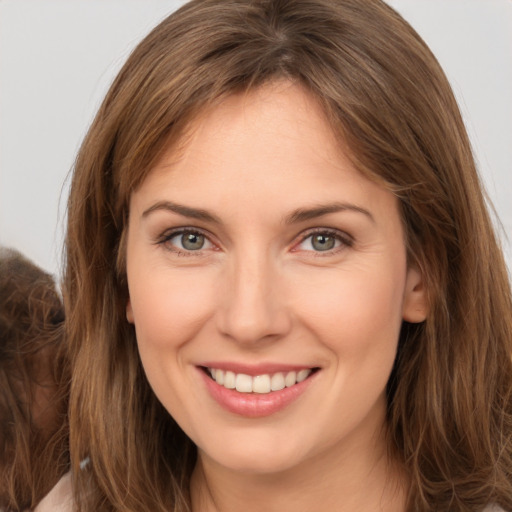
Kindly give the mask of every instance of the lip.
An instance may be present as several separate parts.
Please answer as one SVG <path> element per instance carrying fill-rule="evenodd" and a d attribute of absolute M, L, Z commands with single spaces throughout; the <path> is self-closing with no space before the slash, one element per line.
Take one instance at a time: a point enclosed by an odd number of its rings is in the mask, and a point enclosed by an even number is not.
<path fill-rule="evenodd" d="M 269 416 L 283 410 L 302 396 L 314 381 L 319 371 L 312 373 L 307 379 L 292 386 L 278 391 L 274 391 L 267 394 L 249 393 L 242 393 L 232 389 L 228 389 L 214 381 L 204 370 L 204 366 L 197 366 L 198 371 L 211 397 L 222 407 L 231 413 L 249 418 L 259 418 Z M 247 366 L 229 363 L 222 363 L 214 362 L 207 366 L 239 373 L 245 373 L 252 376 L 283 371 L 296 371 L 309 367 L 301 366 L 289 366 L 277 365 Z"/>

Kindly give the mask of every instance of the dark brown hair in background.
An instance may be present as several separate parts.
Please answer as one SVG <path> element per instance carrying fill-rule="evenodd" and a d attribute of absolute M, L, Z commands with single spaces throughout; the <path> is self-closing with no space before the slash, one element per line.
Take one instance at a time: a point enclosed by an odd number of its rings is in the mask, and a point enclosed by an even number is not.
<path fill-rule="evenodd" d="M 66 417 L 69 382 L 69 372 L 64 341 L 64 314 L 62 302 L 52 277 L 14 250 L 0 248 L 0 510 L 13 511 L 32 509 L 49 491 L 69 468 L 69 461 Z"/>
<path fill-rule="evenodd" d="M 425 323 L 403 325 L 395 367 L 388 386 L 388 428 L 390 453 L 410 475 L 408 511 L 475 511 L 492 502 L 512 510 L 512 303 L 505 263 L 489 217 L 466 131 L 449 83 L 431 52 L 411 27 L 396 12 L 379 0 L 194 0 L 166 19 L 137 47 L 115 80 L 89 131 L 76 161 L 69 203 L 65 294 L 69 338 L 74 368 L 70 410 L 70 444 L 80 511 L 184 511 L 189 509 L 188 482 L 195 455 L 194 447 L 154 396 L 145 377 L 138 355 L 134 330 L 125 317 L 127 292 L 124 263 L 124 236 L 129 215 L 129 198 L 168 144 L 178 145 L 190 122 L 205 109 L 229 95 L 253 89 L 269 81 L 286 79 L 303 86 L 320 102 L 333 129 L 358 170 L 395 193 L 399 200 L 406 233 L 409 263 L 421 270 L 428 292 L 430 311 Z M 90 456 L 88 471 L 78 471 L 80 460 Z"/>

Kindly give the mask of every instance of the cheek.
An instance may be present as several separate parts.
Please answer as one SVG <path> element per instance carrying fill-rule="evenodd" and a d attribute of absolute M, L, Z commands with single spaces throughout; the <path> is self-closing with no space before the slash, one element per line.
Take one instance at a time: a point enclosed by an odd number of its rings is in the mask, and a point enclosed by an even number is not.
<path fill-rule="evenodd" d="M 211 286 L 204 286 L 204 280 L 192 280 L 183 278 L 179 273 L 173 273 L 166 270 L 162 272 L 149 273 L 144 279 L 128 279 L 131 304 L 139 354 L 148 381 L 159 400 L 172 415 L 182 418 L 185 410 L 183 406 L 183 376 L 187 366 L 187 343 L 196 337 L 211 314 L 214 294 Z"/>
<path fill-rule="evenodd" d="M 391 264 L 385 268 L 364 267 L 347 269 L 335 269 L 320 279 L 303 283 L 299 288 L 302 292 L 296 295 L 295 309 L 302 311 L 303 322 L 312 330 L 316 331 L 326 345 L 336 352 L 343 351 L 345 356 L 364 357 L 381 350 L 389 352 L 390 356 L 394 357 L 400 329 L 404 281 L 404 276 L 400 265 Z"/>
<path fill-rule="evenodd" d="M 150 273 L 143 279 L 129 281 L 130 301 L 140 350 L 149 349 L 165 350 L 174 349 L 192 338 L 202 326 L 210 314 L 214 303 L 213 287 L 205 283 L 205 279 L 191 279 L 176 273 L 166 271 Z"/>

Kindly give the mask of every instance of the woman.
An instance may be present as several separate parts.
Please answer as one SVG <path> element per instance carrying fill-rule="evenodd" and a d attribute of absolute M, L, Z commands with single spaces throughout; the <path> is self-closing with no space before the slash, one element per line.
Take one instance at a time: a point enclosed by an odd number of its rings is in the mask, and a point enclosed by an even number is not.
<path fill-rule="evenodd" d="M 69 377 L 64 340 L 64 314 L 62 302 L 52 277 L 13 249 L 0 248 L 0 510 L 13 511 L 32 509 L 52 488 L 69 469 L 69 454 L 67 450 L 67 426 L 66 417 Z"/>
<path fill-rule="evenodd" d="M 367 0 L 192 1 L 163 22 L 135 50 L 113 84 L 78 154 L 69 203 L 65 292 L 74 375 L 71 394 L 70 423 L 75 502 L 78 510 L 184 511 L 281 510 L 484 511 L 496 507 L 512 510 L 511 461 L 511 301 L 506 269 L 487 213 L 465 129 L 450 87 L 434 57 L 412 28 L 384 3 Z"/>

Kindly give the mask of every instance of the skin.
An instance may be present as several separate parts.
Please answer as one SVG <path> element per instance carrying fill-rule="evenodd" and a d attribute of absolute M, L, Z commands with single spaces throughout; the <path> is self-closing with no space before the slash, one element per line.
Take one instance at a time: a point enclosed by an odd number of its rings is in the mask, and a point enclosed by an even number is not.
<path fill-rule="evenodd" d="M 395 358 L 401 321 L 422 322 L 426 315 L 425 295 L 420 273 L 407 265 L 404 236 L 396 197 L 355 170 L 337 142 L 317 103 L 300 86 L 280 81 L 242 95 L 231 96 L 196 119 L 179 152 L 168 150 L 131 198 L 127 245 L 128 321 L 134 324 L 142 363 L 154 393 L 198 447 L 199 458 L 192 479 L 192 508 L 203 511 L 267 510 L 286 511 L 403 510 L 406 479 L 387 457 L 385 437 L 385 389 Z M 300 397 L 279 412 L 259 418 L 248 418 L 225 410 L 209 394 L 198 366 L 205 361 L 231 361 L 248 364 L 287 364 L 319 368 Z M 201 250 L 185 250 L 180 233 L 185 227 L 206 235 Z M 322 232 L 335 247 L 321 252 L 311 239 L 311 231 Z M 169 202 L 208 212 L 214 218 L 192 218 L 188 211 L 167 208 Z"/>

